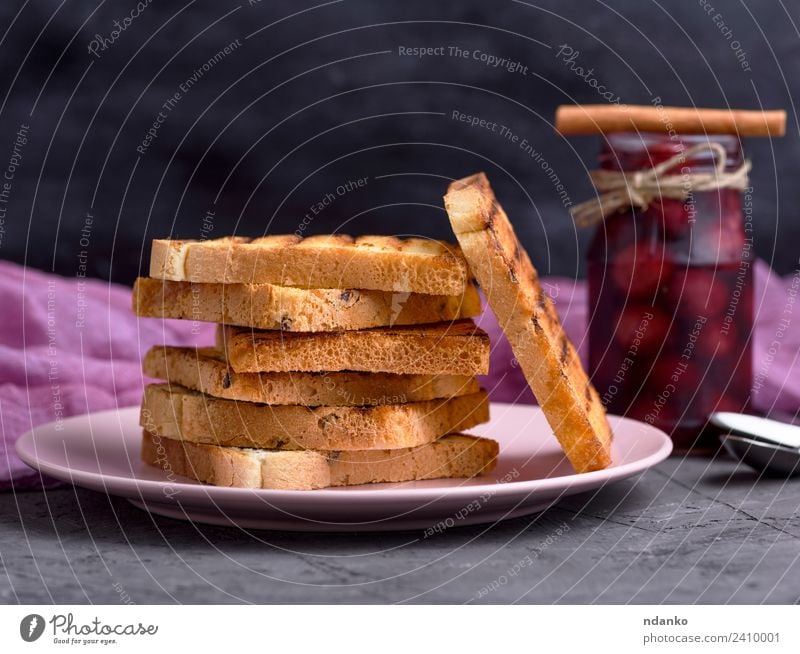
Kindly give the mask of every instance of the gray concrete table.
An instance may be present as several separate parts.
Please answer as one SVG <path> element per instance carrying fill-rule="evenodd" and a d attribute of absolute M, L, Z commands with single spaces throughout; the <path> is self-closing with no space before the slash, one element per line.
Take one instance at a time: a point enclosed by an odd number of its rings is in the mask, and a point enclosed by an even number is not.
<path fill-rule="evenodd" d="M 343 603 L 425 602 L 626 603 L 798 603 L 800 596 L 800 483 L 762 479 L 726 460 L 672 458 L 636 479 L 616 483 L 597 493 L 575 496 L 540 515 L 484 526 L 453 528 L 432 536 L 416 531 L 375 534 L 317 534 L 253 531 L 199 525 L 147 515 L 121 499 L 72 487 L 0 496 L 0 601 L 32 603 L 233 603 Z"/>

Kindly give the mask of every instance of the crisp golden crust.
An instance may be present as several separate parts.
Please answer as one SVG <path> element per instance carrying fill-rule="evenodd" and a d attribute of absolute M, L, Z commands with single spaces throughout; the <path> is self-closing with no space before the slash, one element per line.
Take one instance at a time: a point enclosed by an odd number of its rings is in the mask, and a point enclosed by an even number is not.
<path fill-rule="evenodd" d="M 134 286 L 133 309 L 138 316 L 181 319 L 229 324 L 264 329 L 304 332 L 313 332 L 362 329 L 382 326 L 420 324 L 472 317 L 480 313 L 480 298 L 474 285 L 470 282 L 462 296 L 448 296 L 349 289 L 306 289 L 266 284 L 226 284 L 178 282 L 149 278 L 138 278 Z"/>
<path fill-rule="evenodd" d="M 495 468 L 499 446 L 494 440 L 461 434 L 447 435 L 435 442 L 412 448 L 343 452 L 275 451 L 224 447 L 179 441 L 151 434 L 144 430 L 142 452 L 143 462 L 169 472 L 219 486 L 284 490 L 309 490 L 335 486 L 445 478 L 471 477 L 490 472 Z"/>
<path fill-rule="evenodd" d="M 150 276 L 159 279 L 213 283 L 263 283 L 310 288 L 350 288 L 443 295 L 462 295 L 468 282 L 468 269 L 458 246 L 445 242 L 416 238 L 401 239 L 388 236 L 363 236 L 329 235 L 301 238 L 294 235 L 274 235 L 260 238 L 228 237 L 203 241 L 155 239 L 152 245 Z"/>
<path fill-rule="evenodd" d="M 445 206 L 460 245 L 507 337 L 526 377 L 550 424 L 575 469 L 580 472 L 605 468 L 611 464 L 610 452 L 612 436 L 601 400 L 582 367 L 575 348 L 564 332 L 552 301 L 541 288 L 536 270 L 516 236 L 507 216 L 497 201 L 485 175 L 481 173 L 452 183 L 445 198 Z"/>
<path fill-rule="evenodd" d="M 415 402 L 466 395 L 481 390 L 475 377 L 459 375 L 397 375 L 386 373 L 354 372 L 311 372 L 237 373 L 230 369 L 221 352 L 214 348 L 202 348 L 155 346 L 148 351 L 143 361 L 143 373 L 149 377 L 160 379 L 220 398 L 275 405 L 332 406 L 368 406 L 377 404 Z"/>
<path fill-rule="evenodd" d="M 392 327 L 355 331 L 319 333 L 291 333 L 271 331 L 261 331 L 228 326 L 218 329 L 218 345 L 224 349 L 229 366 L 237 372 L 289 372 L 294 371 L 317 372 L 353 371 L 382 372 L 397 374 L 431 374 L 476 375 L 488 373 L 490 346 L 488 336 L 469 319 L 454 322 L 408 327 Z"/>
<path fill-rule="evenodd" d="M 489 420 L 488 395 L 483 391 L 457 397 L 400 404 L 380 404 L 373 406 L 332 406 L 308 407 L 292 405 L 269 405 L 214 398 L 176 385 L 154 384 L 146 386 L 139 423 L 149 431 L 165 437 L 229 446 L 275 449 L 354 450 L 409 447 L 431 442 L 446 434 L 470 428 Z"/>

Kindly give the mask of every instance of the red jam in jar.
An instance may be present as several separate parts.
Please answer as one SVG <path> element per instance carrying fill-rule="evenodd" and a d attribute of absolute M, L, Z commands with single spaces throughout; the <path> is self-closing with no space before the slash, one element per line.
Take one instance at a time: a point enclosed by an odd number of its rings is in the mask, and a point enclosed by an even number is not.
<path fill-rule="evenodd" d="M 590 372 L 607 410 L 653 424 L 671 435 L 677 451 L 706 451 L 717 448 L 706 420 L 713 411 L 747 411 L 752 375 L 751 346 L 753 321 L 752 250 L 752 227 L 742 214 L 742 192 L 731 187 L 705 191 L 695 191 L 685 200 L 657 197 L 644 209 L 628 207 L 607 216 L 598 228 L 590 248 L 588 260 Z M 665 134 L 609 134 L 600 156 L 601 169 L 627 172 L 645 171 L 699 144 L 710 141 L 722 145 L 727 156 L 726 171 L 735 171 L 743 165 L 739 140 L 732 136 L 688 136 L 677 139 Z M 665 175 L 684 175 L 714 171 L 717 156 L 710 150 L 702 150 L 685 158 Z"/>

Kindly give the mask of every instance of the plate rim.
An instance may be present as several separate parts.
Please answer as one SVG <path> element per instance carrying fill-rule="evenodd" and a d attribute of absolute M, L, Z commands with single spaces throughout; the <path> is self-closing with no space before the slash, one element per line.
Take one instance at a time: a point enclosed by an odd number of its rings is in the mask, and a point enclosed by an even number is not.
<path fill-rule="evenodd" d="M 657 437 L 660 441 L 658 448 L 647 456 L 626 463 L 601 470 L 542 478 L 478 484 L 419 488 L 372 488 L 365 484 L 363 488 L 330 488 L 311 490 L 256 489 L 218 486 L 198 482 L 190 483 L 183 481 L 169 482 L 170 487 L 180 488 L 185 500 L 201 496 L 217 496 L 221 499 L 240 496 L 243 491 L 274 500 L 287 500 L 312 497 L 325 503 L 338 503 L 347 498 L 370 502 L 378 501 L 389 493 L 392 500 L 412 500 L 433 494 L 451 499 L 489 493 L 493 496 L 531 494 L 556 490 L 562 492 L 577 486 L 598 488 L 643 472 L 664 460 L 670 455 L 674 445 L 668 435 L 652 425 L 622 416 L 607 414 L 610 420 L 646 427 L 651 437 Z M 83 480 L 74 480 L 75 468 L 40 461 L 27 446 L 39 432 L 53 431 L 57 423 L 63 430 L 67 423 L 79 423 L 114 415 L 122 422 L 121 414 L 140 411 L 138 404 L 84 414 L 42 424 L 22 434 L 15 443 L 15 451 L 22 461 L 34 469 L 68 483 L 85 487 Z M 167 482 L 80 470 L 79 474 L 85 479 L 98 482 L 108 494 L 119 495 L 120 485 L 127 486 L 126 490 L 139 492 L 163 488 Z M 491 402 L 491 406 L 500 409 L 523 407 L 541 413 L 540 405 L 499 402 Z M 109 480 L 114 484 L 114 488 L 108 488 Z"/>

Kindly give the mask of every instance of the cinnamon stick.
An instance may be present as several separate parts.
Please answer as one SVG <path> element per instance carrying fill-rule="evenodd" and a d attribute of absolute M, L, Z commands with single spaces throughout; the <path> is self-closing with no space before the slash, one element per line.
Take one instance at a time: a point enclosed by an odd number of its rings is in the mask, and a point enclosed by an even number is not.
<path fill-rule="evenodd" d="M 757 110 L 701 109 L 696 108 L 631 105 L 560 105 L 556 111 L 555 127 L 562 135 L 578 135 L 601 134 L 616 132 L 674 132 L 679 135 L 692 134 L 732 134 L 742 136 L 784 136 L 786 127 L 786 112 L 782 110 L 761 111 Z"/>

